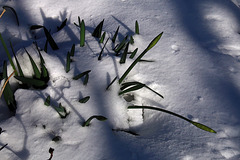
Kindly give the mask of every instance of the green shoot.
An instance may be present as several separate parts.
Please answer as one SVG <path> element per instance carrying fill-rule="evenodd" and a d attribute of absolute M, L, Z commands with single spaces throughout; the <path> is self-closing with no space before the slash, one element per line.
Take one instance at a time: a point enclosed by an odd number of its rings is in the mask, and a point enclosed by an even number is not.
<path fill-rule="evenodd" d="M 3 6 L 3 9 L 8 10 L 6 9 L 10 9 L 14 14 L 16 18 L 17 24 L 19 27 L 19 20 L 16 12 L 12 7 L 8 6 Z"/>
<path fill-rule="evenodd" d="M 36 64 L 26 49 L 24 48 L 29 57 L 31 63 L 33 68 L 34 74 L 34 76 L 38 79 L 42 78 L 41 77 L 41 74 Z"/>
<path fill-rule="evenodd" d="M 89 75 L 88 72 L 85 76 L 83 83 L 85 85 L 87 85 L 89 79 Z"/>
<path fill-rule="evenodd" d="M 10 78 L 8 78 L 7 73 L 7 65 L 6 61 L 4 61 L 3 70 L 3 78 L 6 80 L 5 85 L 2 90 L 3 90 L 3 95 L 6 103 L 10 111 L 14 113 L 14 115 L 15 115 L 17 107 L 16 108 L 16 103 L 14 94 L 8 81 L 9 81 Z M 14 72 L 10 75 L 12 76 Z"/>
<path fill-rule="evenodd" d="M 15 74 L 14 73 L 13 71 L 9 77 L 8 77 L 3 86 L 0 93 L 0 99 L 6 86 L 11 77 Z"/>
<path fill-rule="evenodd" d="M 114 44 L 119 30 L 119 28 L 120 26 L 119 25 L 112 39 L 112 41 Z"/>
<path fill-rule="evenodd" d="M 66 66 L 65 70 L 67 74 L 70 70 L 70 65 L 71 61 L 70 54 L 68 51 L 67 55 Z"/>
<path fill-rule="evenodd" d="M 133 59 L 136 54 L 138 50 L 138 48 L 136 48 L 131 54 L 129 58 Z"/>
<path fill-rule="evenodd" d="M 83 19 L 80 25 L 79 23 L 80 27 L 81 25 L 80 32 L 80 47 L 83 47 L 85 43 L 85 24 Z"/>
<path fill-rule="evenodd" d="M 133 36 L 130 36 L 129 44 L 130 42 L 130 44 L 134 44 L 134 41 Z"/>
<path fill-rule="evenodd" d="M 57 27 L 57 31 L 59 31 L 65 27 L 67 22 L 67 18 L 61 23 L 60 27 Z"/>
<path fill-rule="evenodd" d="M 20 76 L 23 76 L 24 78 L 24 75 L 18 60 L 15 54 L 15 52 L 13 48 L 12 44 L 10 41 L 10 46 L 13 54 L 15 58 L 18 69 Z"/>
<path fill-rule="evenodd" d="M 95 29 L 92 34 L 93 37 L 100 38 L 101 36 L 103 26 L 104 20 L 104 18 L 98 25 Z"/>
<path fill-rule="evenodd" d="M 129 42 L 126 44 L 126 46 L 123 53 L 122 54 L 120 61 L 120 64 L 122 64 L 126 62 L 127 54 L 128 54 Z"/>
<path fill-rule="evenodd" d="M 148 89 L 159 96 L 159 97 L 164 98 L 162 95 L 152 89 L 146 85 L 142 83 L 138 82 L 125 82 L 127 83 L 123 83 L 121 88 L 119 89 L 122 90 L 119 94 L 120 95 L 133 91 L 138 90 L 144 87 Z"/>
<path fill-rule="evenodd" d="M 14 64 L 12 60 L 12 58 L 9 52 L 5 43 L 1 34 L 0 32 L 0 39 L 1 41 L 3 46 L 8 58 L 11 65 L 15 73 L 15 75 L 18 75 L 18 73 Z"/>
<path fill-rule="evenodd" d="M 45 88 L 47 86 L 46 82 L 40 79 L 28 78 L 29 77 L 14 76 L 17 80 L 21 81 L 23 84 L 28 84 L 26 85 L 33 86 L 35 88 Z"/>
<path fill-rule="evenodd" d="M 57 112 L 59 114 L 60 118 L 65 119 L 70 113 L 66 111 L 66 108 L 61 105 L 61 102 L 58 107 L 54 107 L 54 108 Z"/>
<path fill-rule="evenodd" d="M 101 50 L 100 54 L 99 55 L 98 60 L 101 60 L 102 58 L 102 54 L 105 47 L 109 39 L 110 38 L 108 38 L 105 43 L 102 49 Z"/>
<path fill-rule="evenodd" d="M 75 80 L 77 80 L 88 74 L 88 73 L 92 71 L 90 70 L 88 70 L 84 72 L 77 75 L 72 78 Z"/>
<path fill-rule="evenodd" d="M 190 120 L 180 115 L 170 111 L 164 109 L 148 106 L 128 106 L 128 109 L 148 109 L 155 110 L 167 113 L 173 115 L 182 119 L 190 123 L 199 128 L 208 132 L 214 133 L 218 133 L 217 132 L 210 128 L 204 125 Z"/>
<path fill-rule="evenodd" d="M 70 56 L 72 56 L 73 58 L 75 51 L 75 44 L 73 44 L 70 52 Z"/>
<path fill-rule="evenodd" d="M 100 121 L 104 121 L 108 119 L 107 118 L 103 116 L 95 115 L 93 116 L 91 116 L 88 120 L 84 122 L 82 126 L 85 127 L 90 125 L 91 120 L 95 119 L 94 118 Z"/>
<path fill-rule="evenodd" d="M 82 27 L 80 25 L 81 23 L 79 15 L 78 17 L 78 21 L 79 25 L 74 22 L 74 26 L 75 25 L 78 27 Z"/>
<path fill-rule="evenodd" d="M 156 45 L 156 44 L 160 39 L 162 36 L 163 32 L 161 32 L 158 36 L 153 39 L 148 46 L 137 58 L 130 66 L 125 72 L 119 80 L 119 84 L 121 84 L 126 77 L 133 68 L 141 59 L 152 47 Z"/>
<path fill-rule="evenodd" d="M 138 34 L 139 34 L 139 25 L 137 19 L 135 22 L 135 33 Z"/>
<path fill-rule="evenodd" d="M 120 49 L 123 49 L 126 43 L 128 36 L 126 36 L 121 42 L 114 50 L 116 53 L 116 54 L 120 54 L 118 53 L 122 50 Z"/>
<path fill-rule="evenodd" d="M 58 50 L 59 49 L 57 45 L 51 35 L 45 27 L 43 27 L 44 31 L 46 37 L 48 42 L 49 42 L 50 45 L 53 50 Z"/>
<path fill-rule="evenodd" d="M 86 96 L 88 97 L 85 97 L 79 100 L 80 103 L 86 103 L 90 98 L 90 96 Z"/>
<path fill-rule="evenodd" d="M 118 76 L 116 76 L 107 87 L 106 90 L 108 90 L 112 84 L 116 81 L 117 77 Z"/>
<path fill-rule="evenodd" d="M 44 105 L 49 106 L 50 106 L 50 96 L 48 96 L 45 101 L 44 104 Z"/>
<path fill-rule="evenodd" d="M 104 32 L 99 41 L 99 43 L 103 43 L 103 42 L 105 38 L 106 32 Z"/>

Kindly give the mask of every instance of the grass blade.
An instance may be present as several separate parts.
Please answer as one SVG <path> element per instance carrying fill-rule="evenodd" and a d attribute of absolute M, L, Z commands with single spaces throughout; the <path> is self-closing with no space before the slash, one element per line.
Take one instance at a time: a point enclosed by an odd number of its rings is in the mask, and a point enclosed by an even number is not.
<path fill-rule="evenodd" d="M 89 74 L 85 74 L 87 75 L 85 76 L 83 84 L 86 85 L 87 85 L 89 78 Z"/>
<path fill-rule="evenodd" d="M 146 84 L 137 83 L 139 84 L 136 84 L 129 88 L 120 92 L 119 91 L 119 95 L 120 95 L 130 92 L 138 90 L 146 86 L 144 85 Z"/>
<path fill-rule="evenodd" d="M 130 42 L 130 44 L 134 44 L 134 41 L 133 36 L 130 36 L 129 44 Z"/>
<path fill-rule="evenodd" d="M 160 39 L 162 36 L 163 32 L 161 32 L 158 36 L 153 39 L 148 46 L 137 58 L 130 66 L 125 72 L 119 80 L 119 84 L 121 84 L 125 78 L 133 68 L 141 59 L 152 47 L 156 45 L 156 44 Z"/>
<path fill-rule="evenodd" d="M 24 48 L 29 57 L 31 63 L 33 68 L 34 74 L 35 77 L 39 79 L 41 78 L 41 74 L 36 64 L 26 49 Z"/>
<path fill-rule="evenodd" d="M 31 78 L 18 76 L 13 76 L 18 80 L 20 81 L 24 84 L 28 84 L 26 85 L 32 86 L 36 88 L 45 88 L 47 84 L 42 80 L 38 79 Z"/>
<path fill-rule="evenodd" d="M 54 107 L 54 108 L 57 112 L 59 114 L 60 118 L 65 119 L 70 113 L 66 111 L 66 108 L 65 107 L 61 105 L 61 104 L 60 102 L 58 107 Z"/>
<path fill-rule="evenodd" d="M 83 19 L 80 25 L 79 23 L 80 27 L 81 25 L 80 32 L 80 47 L 83 47 L 85 42 L 85 24 Z"/>
<path fill-rule="evenodd" d="M 48 42 L 49 42 L 50 45 L 53 50 L 58 50 L 59 49 L 57 45 L 51 35 L 45 27 L 43 27 L 44 31 L 46 37 Z"/>
<path fill-rule="evenodd" d="M 100 38 L 102 33 L 103 24 L 104 22 L 104 18 L 98 25 L 95 29 L 93 33 L 92 34 L 93 37 Z"/>
<path fill-rule="evenodd" d="M 101 60 L 102 58 L 102 54 L 105 47 L 109 39 L 110 38 L 108 38 L 105 43 L 102 49 L 101 50 L 100 54 L 99 55 L 98 60 Z"/>
<path fill-rule="evenodd" d="M 15 72 L 15 75 L 18 75 L 18 73 L 14 64 L 12 60 L 12 58 L 8 50 L 4 40 L 3 39 L 2 35 L 1 34 L 0 32 L 0 39 L 6 53 L 10 63 L 12 67 Z"/>
<path fill-rule="evenodd" d="M 118 32 L 120 27 L 119 25 L 112 39 L 112 42 L 115 43 L 117 35 L 118 35 Z"/>
<path fill-rule="evenodd" d="M 6 81 L 5 83 L 5 87 L 3 89 L 3 93 L 4 99 L 10 111 L 14 113 L 14 115 L 15 115 L 17 107 L 16 108 L 16 103 L 14 94 L 9 83 L 9 79 L 11 78 L 8 78 L 7 73 L 7 65 L 6 61 L 4 61 L 3 70 L 3 77 Z M 13 75 L 12 73 L 11 77 Z"/>
<path fill-rule="evenodd" d="M 106 90 L 108 90 L 112 84 L 116 81 L 117 77 L 118 76 L 116 76 L 107 87 Z"/>
<path fill-rule="evenodd" d="M 104 42 L 106 32 L 104 32 L 100 39 L 99 43 L 103 43 L 103 40 Z"/>
<path fill-rule="evenodd" d="M 70 54 L 68 51 L 67 56 L 66 65 L 66 69 L 65 70 L 67 74 L 70 70 L 70 65 L 71 61 Z"/>
<path fill-rule="evenodd" d="M 133 59 L 136 54 L 138 50 L 138 48 L 136 48 L 131 54 L 129 58 Z"/>
<path fill-rule="evenodd" d="M 48 96 L 45 101 L 44 104 L 44 105 L 49 106 L 50 106 L 50 96 Z"/>
<path fill-rule="evenodd" d="M 127 54 L 128 54 L 129 42 L 126 44 L 126 46 L 123 53 L 122 54 L 120 61 L 120 64 L 122 64 L 126 62 Z"/>
<path fill-rule="evenodd" d="M 75 53 L 75 44 L 73 44 L 70 52 L 70 56 L 72 56 L 73 57 Z"/>
<path fill-rule="evenodd" d="M 88 120 L 84 122 L 82 126 L 85 127 L 90 125 L 91 120 L 95 119 L 94 118 L 100 121 L 104 121 L 108 119 L 107 118 L 103 116 L 95 115 L 93 116 L 91 116 Z"/>
<path fill-rule="evenodd" d="M 164 112 L 180 118 L 194 125 L 199 128 L 208 132 L 214 133 L 218 133 L 217 132 L 210 128 L 204 125 L 190 120 L 180 115 L 170 111 L 163 109 L 150 106 L 128 106 L 128 109 L 148 109 Z"/>
<path fill-rule="evenodd" d="M 85 97 L 79 100 L 80 103 L 86 103 L 90 98 L 90 96 L 86 96 L 88 97 Z"/>
<path fill-rule="evenodd" d="M 88 73 L 92 71 L 90 70 L 88 70 L 84 72 L 79 74 L 79 75 L 74 76 L 73 79 L 76 80 L 77 80 L 88 74 Z"/>
<path fill-rule="evenodd" d="M 121 50 L 122 49 L 123 49 L 126 43 L 128 36 L 126 36 L 117 47 L 117 48 L 114 49 L 114 50 L 118 55 Z"/>
<path fill-rule="evenodd" d="M 135 33 L 138 34 L 139 34 L 139 25 L 137 19 L 135 22 Z"/>
<path fill-rule="evenodd" d="M 33 30 L 43 28 L 45 26 L 39 25 L 32 25 L 30 28 L 30 30 Z"/>
<path fill-rule="evenodd" d="M 9 9 L 13 12 L 16 18 L 17 24 L 19 27 L 20 23 L 19 25 L 19 20 L 16 12 L 12 7 L 8 6 L 3 6 L 3 9 L 7 9 L 5 10 Z"/>
<path fill-rule="evenodd" d="M 18 69 L 19 73 L 19 75 L 24 77 L 24 75 L 18 60 L 15 54 L 15 52 L 13 48 L 12 44 L 10 41 L 10 46 L 13 54 L 15 58 Z"/>
<path fill-rule="evenodd" d="M 57 31 L 59 31 L 65 27 L 67 22 L 67 18 L 61 23 L 60 27 L 57 27 Z"/>

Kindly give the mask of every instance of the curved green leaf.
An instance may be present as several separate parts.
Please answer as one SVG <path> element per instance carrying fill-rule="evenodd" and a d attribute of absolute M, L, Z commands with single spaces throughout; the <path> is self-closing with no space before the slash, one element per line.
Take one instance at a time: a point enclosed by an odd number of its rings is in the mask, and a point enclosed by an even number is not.
<path fill-rule="evenodd" d="M 82 126 L 85 127 L 85 126 L 89 126 L 92 119 L 93 120 L 94 118 L 100 121 L 104 121 L 108 119 L 107 118 L 103 116 L 95 115 L 93 116 L 91 116 L 88 120 L 84 122 Z"/>
<path fill-rule="evenodd" d="M 190 123 L 199 128 L 208 132 L 214 133 L 218 133 L 217 132 L 210 128 L 204 125 L 190 120 L 180 115 L 170 111 L 160 108 L 158 108 L 150 106 L 128 106 L 128 109 L 149 109 L 163 112 L 173 115 L 182 119 Z"/>

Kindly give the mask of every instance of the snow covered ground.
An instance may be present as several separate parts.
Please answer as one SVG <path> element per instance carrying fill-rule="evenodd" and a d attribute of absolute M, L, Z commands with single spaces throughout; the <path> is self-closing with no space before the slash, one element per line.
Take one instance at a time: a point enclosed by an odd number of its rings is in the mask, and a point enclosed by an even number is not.
<path fill-rule="evenodd" d="M 37 51 L 32 43 L 36 40 L 39 46 L 43 49 L 46 39 L 43 31 L 33 32 L 29 30 L 31 25 L 43 25 L 49 30 L 60 49 L 54 51 L 48 46 L 48 53 L 41 51 L 51 78 L 45 90 L 28 89 L 17 89 L 15 93 L 18 108 L 15 116 L 11 116 L 2 96 L 0 103 L 0 127 L 5 131 L 0 134 L 0 147 L 9 144 L 0 151 L 0 157 L 4 160 L 40 160 L 50 158 L 49 147 L 54 148 L 52 160 L 120 160 L 124 159 L 133 160 L 206 160 L 210 159 L 233 160 L 240 159 L 240 36 L 240 1 L 236 0 L 147 0 L 82 0 L 78 1 L 72 0 L 67 1 L 61 0 L 0 0 L 2 6 L 6 5 L 15 8 L 21 25 L 17 27 L 15 17 L 11 11 L 6 11 L 0 20 L 0 31 L 6 42 L 12 42 L 25 75 L 32 75 L 32 68 L 28 57 L 23 48 L 27 49 L 36 62 L 40 62 Z M 135 43 L 129 47 L 131 51 L 138 47 L 138 54 L 145 49 L 152 39 L 163 31 L 163 35 L 159 42 L 143 58 L 149 60 L 154 60 L 154 62 L 144 62 L 137 64 L 127 77 L 127 81 L 138 81 L 144 83 L 164 96 L 164 99 L 145 89 L 134 92 L 134 101 L 126 102 L 123 97 L 118 95 L 119 89 L 118 83 L 114 83 L 108 91 L 104 90 L 114 77 L 120 77 L 134 60 L 128 58 L 126 64 L 119 64 L 120 57 L 115 57 L 110 40 L 103 53 L 102 61 L 97 60 L 102 47 L 91 34 L 94 29 L 104 18 L 103 30 L 107 33 L 106 37 L 112 37 L 118 26 L 120 26 L 117 42 L 121 41 L 127 34 L 133 35 L 136 19 L 140 27 L 140 35 L 134 35 Z M 128 110 L 127 106 L 132 104 L 153 106 L 170 110 L 197 122 L 202 123 L 216 130 L 217 134 L 206 132 L 176 117 L 164 113 L 148 110 Z M 45 106 L 44 101 L 49 94 L 53 105 L 62 104 L 70 113 L 66 119 L 61 119 L 54 108 Z M 84 47 L 79 46 L 79 29 L 73 23 L 78 21 L 78 16 L 85 20 L 86 30 L 86 43 Z M 66 56 L 72 45 L 76 43 L 76 49 L 71 66 L 70 72 L 65 73 Z M 82 127 L 82 123 L 93 115 L 102 115 L 109 119 L 103 122 L 94 119 L 89 127 Z M 72 80 L 73 76 L 91 69 L 86 87 L 81 80 Z M 3 62 L 7 57 L 3 48 L 0 43 L 0 65 L 2 70 Z M 67 25 L 61 31 L 57 32 L 57 28 L 65 18 L 68 18 Z M 77 101 L 85 96 L 90 96 L 89 102 L 82 104 Z M 140 134 L 138 136 L 115 130 L 127 130 Z M 11 65 L 8 65 L 8 76 L 12 71 Z M 10 84 L 16 83 L 15 79 L 11 77 Z M 56 137 L 61 139 L 56 142 L 51 140 Z M 5 83 L 2 79 L 1 86 Z"/>

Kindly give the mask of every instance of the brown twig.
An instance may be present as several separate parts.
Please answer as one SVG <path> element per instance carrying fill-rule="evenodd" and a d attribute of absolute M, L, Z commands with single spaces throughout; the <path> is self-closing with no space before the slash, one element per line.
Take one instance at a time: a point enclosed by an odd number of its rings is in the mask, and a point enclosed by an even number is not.
<path fill-rule="evenodd" d="M 1 18 L 6 11 L 6 9 L 4 9 L 1 14 L 0 17 Z"/>

